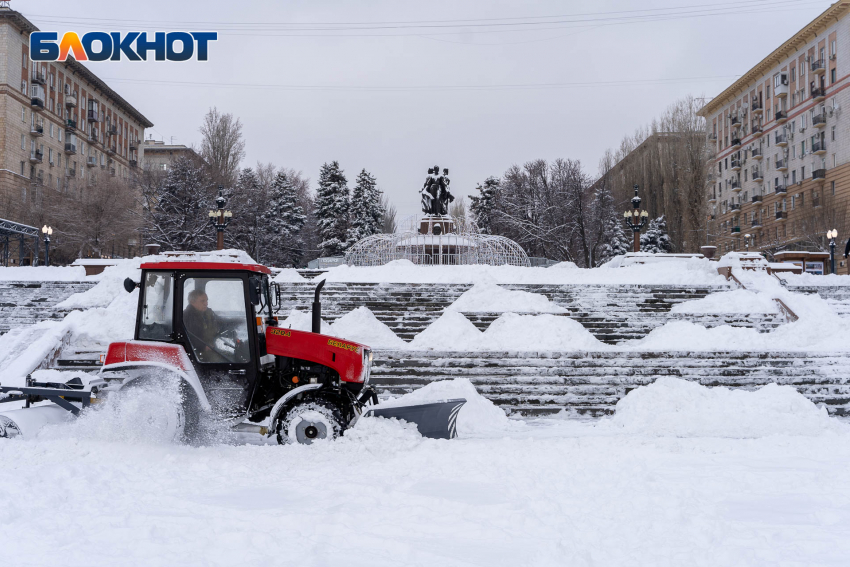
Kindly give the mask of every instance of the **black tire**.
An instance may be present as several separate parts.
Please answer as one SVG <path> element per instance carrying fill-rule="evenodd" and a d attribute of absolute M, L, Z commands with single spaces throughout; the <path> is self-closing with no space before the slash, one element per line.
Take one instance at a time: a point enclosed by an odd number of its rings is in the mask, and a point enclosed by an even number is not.
<path fill-rule="evenodd" d="M 345 428 L 345 422 L 342 411 L 338 405 L 329 400 L 322 398 L 307 398 L 285 409 L 278 418 L 275 427 L 276 437 L 279 444 L 283 445 L 297 443 L 310 445 L 315 441 L 326 439 L 332 440 L 342 435 Z"/>

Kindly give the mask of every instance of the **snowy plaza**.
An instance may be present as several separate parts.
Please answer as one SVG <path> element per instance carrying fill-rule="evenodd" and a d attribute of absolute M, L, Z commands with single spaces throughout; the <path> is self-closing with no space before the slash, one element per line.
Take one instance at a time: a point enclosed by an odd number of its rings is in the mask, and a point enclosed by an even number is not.
<path fill-rule="evenodd" d="M 255 444 L 230 433 L 192 446 L 163 441 L 144 413 L 153 401 L 140 394 L 119 406 L 94 409 L 68 423 L 49 425 L 33 436 L 0 441 L 0 528 L 4 565 L 332 565 L 844 565 L 850 552 L 850 425 L 843 416 L 849 399 L 847 378 L 850 287 L 840 276 L 782 275 L 783 281 L 759 271 L 742 270 L 740 255 L 721 258 L 742 285 L 719 275 L 716 262 L 694 257 L 583 270 L 567 264 L 546 268 L 474 266 L 420 267 L 403 260 L 381 267 L 337 267 L 310 281 L 294 270 L 278 270 L 273 278 L 281 288 L 281 328 L 310 330 L 308 294 L 320 279 L 327 280 L 322 333 L 372 346 L 376 350 L 372 378 L 384 403 L 416 403 L 455 398 L 468 399 L 458 416 L 456 440 L 424 439 L 410 423 L 364 417 L 340 439 L 309 445 Z M 12 328 L 0 338 L 3 384 L 22 385 L 26 374 L 56 379 L 60 370 L 42 360 L 91 356 L 112 341 L 132 338 L 138 290 L 128 295 L 120 284 L 126 276 L 138 280 L 142 259 L 119 261 L 99 275 L 86 277 L 80 267 L 0 269 L 3 289 L 69 289 L 49 307 L 62 317 Z M 619 325 L 641 311 L 628 303 L 644 307 L 643 317 L 632 326 Z M 777 298 L 797 316 L 793 323 L 779 311 Z M 428 299 L 444 298 L 426 310 L 415 292 Z"/>

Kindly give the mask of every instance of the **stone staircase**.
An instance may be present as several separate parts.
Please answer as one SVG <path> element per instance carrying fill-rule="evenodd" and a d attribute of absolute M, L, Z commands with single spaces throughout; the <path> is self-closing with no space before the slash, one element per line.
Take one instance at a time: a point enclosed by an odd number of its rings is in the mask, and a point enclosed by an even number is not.
<path fill-rule="evenodd" d="M 786 287 L 791 291 L 799 293 L 812 294 L 820 295 L 836 312 L 840 316 L 846 318 L 850 318 L 850 286 L 789 286 Z"/>
<path fill-rule="evenodd" d="M 765 333 L 785 321 L 780 316 L 768 314 L 740 315 L 688 315 L 669 313 L 674 304 L 704 297 L 710 293 L 730 289 L 722 286 L 602 285 L 536 285 L 504 284 L 504 288 L 542 294 L 567 311 L 563 314 L 578 321 L 600 340 L 610 344 L 646 336 L 652 330 L 672 320 L 687 320 L 710 327 L 725 325 L 754 328 Z M 403 340 L 409 341 L 434 321 L 462 294 L 471 288 L 470 284 L 327 283 L 322 294 L 323 318 L 331 323 L 361 305 L 367 307 Z M 285 315 L 292 307 L 308 312 L 311 308 L 315 283 L 281 283 L 280 312 Z M 501 314 L 497 313 L 464 313 L 480 330 L 484 330 Z"/>
<path fill-rule="evenodd" d="M 62 319 L 71 310 L 65 309 L 58 309 L 54 307 L 75 293 L 86 291 L 94 286 L 97 282 L 77 281 L 27 281 L 23 282 L 11 281 L 1 281 L 0 286 L 0 334 L 4 334 L 12 329 L 34 324 L 41 321 L 53 319 Z"/>
<path fill-rule="evenodd" d="M 486 352 L 475 353 L 422 351 L 376 351 L 370 383 L 377 387 L 381 397 L 408 393 L 434 381 L 461 378 L 468 378 L 480 393 L 510 413 L 541 415 L 564 411 L 571 417 L 598 417 L 613 413 L 615 404 L 632 389 L 648 384 L 663 376 L 672 376 L 710 386 L 752 389 L 771 383 L 793 386 L 814 403 L 823 404 L 832 415 L 850 416 L 850 384 L 846 373 L 847 358 L 845 354 L 780 352 Z"/>

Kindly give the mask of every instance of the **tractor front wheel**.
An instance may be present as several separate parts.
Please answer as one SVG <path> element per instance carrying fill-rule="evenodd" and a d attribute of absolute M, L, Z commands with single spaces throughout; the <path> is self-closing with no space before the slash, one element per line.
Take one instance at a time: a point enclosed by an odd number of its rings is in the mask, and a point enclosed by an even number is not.
<path fill-rule="evenodd" d="M 292 444 L 296 443 L 309 445 L 322 440 L 332 440 L 340 436 L 344 429 L 344 420 L 341 410 L 334 404 L 324 399 L 308 399 L 289 408 L 278 420 L 276 428 L 278 444 Z"/>

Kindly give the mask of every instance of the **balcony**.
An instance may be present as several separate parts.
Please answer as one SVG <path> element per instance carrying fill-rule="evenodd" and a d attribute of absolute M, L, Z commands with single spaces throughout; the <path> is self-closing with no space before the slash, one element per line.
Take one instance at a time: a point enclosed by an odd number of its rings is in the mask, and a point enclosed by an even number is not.
<path fill-rule="evenodd" d="M 39 164 L 43 162 L 43 152 L 39 150 L 34 150 L 36 151 L 31 151 L 30 158 L 30 162 L 35 164 Z"/>
<path fill-rule="evenodd" d="M 826 142 L 822 138 L 821 140 L 815 141 L 812 145 L 812 153 L 819 155 L 823 155 L 827 153 Z"/>
<path fill-rule="evenodd" d="M 753 114 L 753 115 L 757 115 L 759 116 L 763 114 L 763 107 L 762 103 L 758 101 L 754 101 L 751 106 L 751 110 Z"/>
<path fill-rule="evenodd" d="M 816 182 L 822 184 L 825 182 L 827 169 L 823 168 L 821 169 L 817 169 L 812 172 L 812 179 Z"/>
<path fill-rule="evenodd" d="M 86 166 L 90 168 L 95 167 L 98 165 L 96 157 L 91 156 L 86 158 Z"/>
<path fill-rule="evenodd" d="M 825 74 L 826 70 L 826 63 L 824 59 L 820 59 L 811 62 L 811 70 L 813 74 L 820 75 Z"/>
<path fill-rule="evenodd" d="M 740 226 L 735 226 L 730 228 L 730 234 L 733 236 L 740 236 L 741 230 Z"/>
<path fill-rule="evenodd" d="M 812 125 L 818 128 L 824 128 L 827 123 L 827 117 L 825 111 L 820 114 L 816 115 L 812 118 Z"/>
<path fill-rule="evenodd" d="M 739 127 L 741 124 L 741 120 L 739 116 L 737 115 L 730 115 L 730 125 L 733 127 Z"/>
<path fill-rule="evenodd" d="M 717 139 L 717 135 L 716 133 L 712 133 L 708 135 L 708 139 L 711 141 L 716 141 Z"/>
<path fill-rule="evenodd" d="M 129 150 L 130 152 L 134 152 L 138 150 L 138 146 L 140 145 L 140 141 L 136 140 L 129 142 Z"/>
<path fill-rule="evenodd" d="M 741 204 L 733 204 L 735 203 L 731 204 L 729 210 L 732 211 L 740 211 L 742 206 Z"/>
<path fill-rule="evenodd" d="M 762 225 L 759 218 L 758 217 L 754 217 L 751 222 L 751 228 L 758 228 L 762 227 Z"/>
<path fill-rule="evenodd" d="M 788 144 L 788 139 L 787 134 L 777 132 L 775 135 L 774 144 L 779 147 L 786 147 Z"/>
<path fill-rule="evenodd" d="M 811 95 L 814 101 L 817 102 L 823 101 L 826 97 L 825 88 L 820 87 L 818 88 L 813 88 L 811 91 Z"/>
<path fill-rule="evenodd" d="M 65 128 L 67 132 L 72 132 L 76 131 L 77 126 L 77 122 L 76 121 L 72 119 L 67 119 L 66 122 Z"/>
<path fill-rule="evenodd" d="M 740 160 L 732 159 L 731 162 L 731 169 L 736 172 L 741 170 L 742 166 Z"/>
<path fill-rule="evenodd" d="M 64 150 L 66 154 L 72 155 L 77 153 L 77 147 L 75 143 L 67 143 L 65 144 L 65 148 Z"/>
<path fill-rule="evenodd" d="M 783 211 L 777 211 L 775 214 L 775 220 L 779 221 L 783 221 L 783 222 L 787 220 L 787 212 Z"/>
<path fill-rule="evenodd" d="M 751 172 L 752 178 L 753 181 L 759 183 L 763 182 L 763 176 L 762 172 L 758 169 L 754 168 Z"/>
<path fill-rule="evenodd" d="M 760 203 L 763 201 L 763 197 L 760 195 L 753 195 L 751 201 L 754 205 L 756 203 Z"/>
<path fill-rule="evenodd" d="M 33 112 L 41 112 L 45 110 L 44 98 L 39 97 L 31 97 L 31 107 Z"/>
<path fill-rule="evenodd" d="M 715 204 L 717 203 L 717 199 L 716 194 L 713 194 L 709 196 L 708 201 L 711 204 Z"/>
<path fill-rule="evenodd" d="M 731 191 L 735 192 L 739 192 L 743 189 L 741 185 L 737 180 L 733 180 L 730 184 L 730 187 Z"/>
<path fill-rule="evenodd" d="M 752 125 L 751 132 L 752 136 L 757 139 L 761 137 L 763 133 L 763 131 L 761 125 L 753 123 Z"/>
<path fill-rule="evenodd" d="M 138 161 L 136 160 L 129 160 L 129 163 L 130 167 L 135 168 L 139 167 L 138 166 Z"/>
<path fill-rule="evenodd" d="M 757 161 L 759 161 L 763 159 L 763 151 L 759 148 L 754 148 L 751 152 L 751 158 Z"/>
<path fill-rule="evenodd" d="M 778 171 L 782 172 L 786 172 L 788 169 L 788 160 L 786 159 L 777 159 L 775 163 L 775 167 Z"/>
<path fill-rule="evenodd" d="M 776 195 L 784 195 L 787 193 L 787 189 L 784 183 L 779 185 L 775 186 L 775 191 L 774 189 Z"/>
<path fill-rule="evenodd" d="M 65 105 L 69 108 L 73 108 L 77 106 L 77 99 L 76 95 L 66 94 L 64 98 Z"/>
<path fill-rule="evenodd" d="M 777 110 L 775 113 L 775 120 L 778 124 L 782 124 L 788 121 L 788 115 L 787 111 L 781 110 Z"/>
<path fill-rule="evenodd" d="M 113 125 L 112 125 L 108 127 L 106 131 L 107 135 L 114 136 L 118 135 L 118 130 L 117 126 Z"/>
<path fill-rule="evenodd" d="M 117 147 L 114 145 L 110 145 L 112 146 L 107 147 L 106 151 L 108 155 L 115 155 L 117 151 Z"/>
<path fill-rule="evenodd" d="M 739 149 L 741 146 L 741 141 L 739 137 L 733 137 L 731 141 L 731 145 L 733 150 Z"/>
<path fill-rule="evenodd" d="M 99 140 L 99 134 L 97 129 L 96 128 L 92 128 L 90 132 L 88 137 L 89 141 L 93 143 L 97 143 Z"/>
<path fill-rule="evenodd" d="M 789 92 L 789 86 L 786 82 L 786 84 L 782 84 L 775 87 L 774 93 L 777 98 L 784 98 L 788 96 Z"/>
<path fill-rule="evenodd" d="M 87 115 L 87 120 L 90 122 L 99 122 L 99 116 L 97 111 L 95 110 L 88 110 Z"/>
<path fill-rule="evenodd" d="M 116 168 L 110 168 L 109 170 L 111 178 L 116 176 Z"/>
<path fill-rule="evenodd" d="M 37 137 L 42 137 L 44 134 L 44 128 L 43 123 L 35 123 L 31 125 L 31 130 L 30 132 L 32 136 Z"/>
<path fill-rule="evenodd" d="M 815 208 L 820 208 L 821 205 L 820 200 L 819 198 L 813 198 L 812 203 L 812 207 Z"/>

